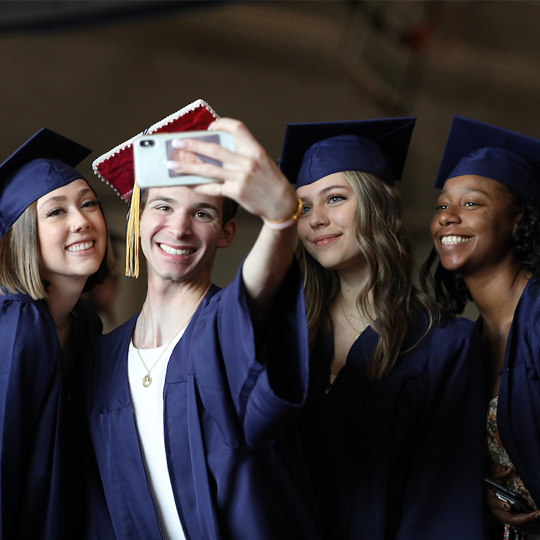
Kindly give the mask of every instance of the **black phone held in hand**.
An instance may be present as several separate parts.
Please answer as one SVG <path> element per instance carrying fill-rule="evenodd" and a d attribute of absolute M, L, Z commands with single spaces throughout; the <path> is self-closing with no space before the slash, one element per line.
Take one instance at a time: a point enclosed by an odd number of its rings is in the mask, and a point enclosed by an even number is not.
<path fill-rule="evenodd" d="M 511 512 L 516 513 L 529 513 L 535 511 L 524 498 L 519 494 L 502 485 L 495 482 L 487 478 L 485 478 L 486 487 L 493 491 L 500 500 L 507 502 L 511 505 Z"/>

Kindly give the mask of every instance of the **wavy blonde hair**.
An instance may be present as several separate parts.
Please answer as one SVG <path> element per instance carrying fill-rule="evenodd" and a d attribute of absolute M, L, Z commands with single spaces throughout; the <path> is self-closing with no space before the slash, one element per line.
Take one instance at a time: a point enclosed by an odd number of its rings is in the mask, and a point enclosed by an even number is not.
<path fill-rule="evenodd" d="M 379 340 L 368 367 L 368 374 L 372 380 L 379 380 L 392 370 L 401 351 L 404 338 L 423 312 L 429 317 L 429 329 L 439 320 L 439 314 L 434 303 L 428 295 L 418 290 L 414 283 L 413 274 L 414 264 L 408 234 L 403 223 L 401 198 L 396 190 L 374 175 L 355 171 L 345 171 L 344 175 L 356 196 L 356 215 L 355 230 L 356 240 L 368 267 L 368 279 L 357 299 L 357 305 L 360 312 L 366 315 L 371 326 L 379 335 Z M 299 240 L 295 250 L 304 275 L 304 284 L 311 351 L 328 334 L 333 330 L 330 314 L 330 307 L 336 299 L 339 292 L 339 278 L 336 271 L 323 268 L 307 251 Z"/>

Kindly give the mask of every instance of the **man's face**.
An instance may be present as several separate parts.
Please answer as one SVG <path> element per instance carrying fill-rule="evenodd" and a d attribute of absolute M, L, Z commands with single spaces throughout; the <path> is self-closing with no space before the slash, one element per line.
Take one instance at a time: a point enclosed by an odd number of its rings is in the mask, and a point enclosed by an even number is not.
<path fill-rule="evenodd" d="M 197 193 L 191 187 L 183 186 L 153 188 L 149 190 L 147 202 L 140 221 L 141 248 L 147 260 L 149 282 L 154 279 L 178 282 L 188 282 L 209 279 L 215 255 L 216 249 L 229 246 L 236 231 L 236 225 L 233 220 L 222 227 L 222 198 Z"/>

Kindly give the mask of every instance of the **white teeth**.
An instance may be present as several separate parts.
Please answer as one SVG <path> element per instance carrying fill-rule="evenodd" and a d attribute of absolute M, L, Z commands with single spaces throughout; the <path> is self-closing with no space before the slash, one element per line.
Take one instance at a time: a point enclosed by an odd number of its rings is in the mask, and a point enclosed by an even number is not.
<path fill-rule="evenodd" d="M 472 237 L 452 236 L 444 236 L 446 237 L 442 237 L 441 242 L 444 245 L 452 245 L 461 243 L 469 241 Z"/>
<path fill-rule="evenodd" d="M 190 254 L 194 252 L 196 250 L 190 249 L 175 249 L 163 244 L 159 244 L 160 248 L 164 251 L 169 254 L 177 255 L 181 255 L 185 256 Z"/>
<path fill-rule="evenodd" d="M 71 245 L 72 246 L 68 246 L 67 250 L 71 252 L 75 252 L 82 251 L 86 250 L 94 246 L 94 242 L 93 241 L 89 241 L 89 242 Z"/>

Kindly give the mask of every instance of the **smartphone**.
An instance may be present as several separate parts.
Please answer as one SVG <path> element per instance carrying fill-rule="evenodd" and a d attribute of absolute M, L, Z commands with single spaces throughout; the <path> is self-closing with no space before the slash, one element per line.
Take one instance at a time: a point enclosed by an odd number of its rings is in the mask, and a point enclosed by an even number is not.
<path fill-rule="evenodd" d="M 135 178 L 138 185 L 143 188 L 210 183 L 216 181 L 203 177 L 179 173 L 167 168 L 166 163 L 171 160 L 176 161 L 182 161 L 179 157 L 187 151 L 172 147 L 172 140 L 183 138 L 196 139 L 204 142 L 215 143 L 233 152 L 237 149 L 234 137 L 229 133 L 221 131 L 193 131 L 189 132 L 169 133 L 161 133 L 150 135 L 142 135 L 135 138 L 133 145 Z M 187 153 L 186 157 L 190 160 L 203 163 L 209 163 L 219 166 L 223 166 L 220 162 L 199 154 Z"/>
<path fill-rule="evenodd" d="M 511 505 L 511 511 L 514 513 L 529 513 L 535 511 L 524 498 L 519 494 L 485 477 L 485 483 L 487 488 L 491 489 L 500 500 L 507 502 Z"/>

